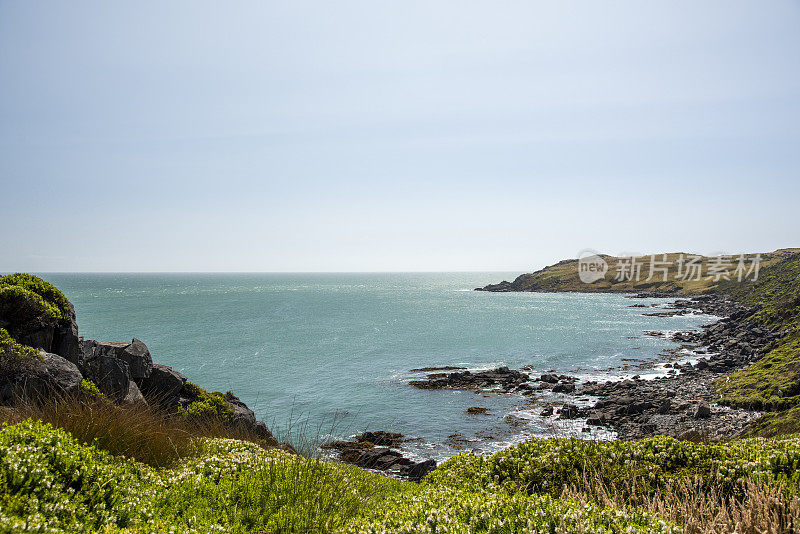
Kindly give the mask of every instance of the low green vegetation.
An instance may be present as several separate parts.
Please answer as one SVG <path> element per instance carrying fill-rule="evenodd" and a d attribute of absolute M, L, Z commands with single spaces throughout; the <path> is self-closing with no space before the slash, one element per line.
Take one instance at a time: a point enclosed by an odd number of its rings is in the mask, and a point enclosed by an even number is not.
<path fill-rule="evenodd" d="M 9 334 L 5 329 L 0 328 L 0 375 L 11 378 L 23 374 L 35 374 L 41 371 L 43 366 L 41 356 L 37 350 L 19 343 L 13 338 Z"/>
<path fill-rule="evenodd" d="M 224 421 L 229 421 L 233 418 L 233 413 L 232 409 L 225 399 L 222 393 L 217 392 L 211 393 L 197 385 L 191 382 L 187 381 L 184 386 L 184 390 L 198 399 L 181 409 L 183 414 L 191 418 L 198 419 L 216 419 Z"/>
<path fill-rule="evenodd" d="M 0 328 L 0 360 L 9 360 L 24 361 L 34 359 L 41 359 L 41 356 L 36 349 L 23 345 L 14 340 L 5 329 Z"/>
<path fill-rule="evenodd" d="M 800 254 L 794 252 L 763 268 L 757 281 L 745 284 L 724 283 L 720 289 L 741 303 L 753 307 L 754 311 L 748 319 L 765 328 L 775 331 L 789 332 L 786 336 L 766 348 L 764 356 L 746 368 L 733 373 L 717 381 L 715 386 L 723 404 L 733 406 L 777 412 L 768 414 L 755 423 L 749 431 L 751 435 L 773 436 L 785 432 L 800 432 L 799 412 L 794 408 L 800 405 Z"/>
<path fill-rule="evenodd" d="M 721 517 L 735 517 L 741 532 L 756 525 L 741 519 L 745 511 L 756 522 L 767 516 L 779 526 L 800 514 L 796 495 L 800 489 L 800 438 L 750 439 L 724 444 L 698 444 L 660 437 L 636 442 L 603 443 L 564 439 L 534 439 L 485 458 L 464 453 L 447 461 L 418 484 L 393 480 L 352 467 L 229 439 L 201 439 L 175 463 L 158 468 L 121 456 L 113 456 L 98 443 L 83 443 L 67 432 L 40 421 L 25 420 L 0 429 L 0 531 L 165 533 L 258 532 L 430 533 L 453 532 L 516 532 L 659 533 L 733 531 L 719 529 L 685 516 L 676 487 L 690 492 L 694 505 L 707 507 L 717 526 Z M 610 506 L 574 493 L 574 487 L 588 485 L 617 491 L 617 506 Z M 747 501 L 751 485 L 758 484 L 765 496 L 757 503 Z M 676 515 L 647 503 L 675 501 Z"/>
<path fill-rule="evenodd" d="M 686 478 L 703 480 L 707 490 L 718 489 L 732 496 L 742 494 L 745 481 L 753 477 L 783 487 L 793 493 L 800 494 L 800 438 L 773 440 L 754 438 L 722 443 L 695 443 L 662 436 L 642 440 L 604 442 L 574 439 L 534 439 L 506 449 L 487 459 L 468 454 L 451 458 L 430 476 L 432 480 L 454 485 L 481 487 L 496 485 L 509 491 L 560 496 L 565 486 L 581 485 L 589 478 L 598 478 L 605 486 L 622 488 L 632 479 L 641 480 L 647 492 L 660 492 Z"/>
<path fill-rule="evenodd" d="M 83 379 L 81 382 L 80 389 L 83 394 L 91 398 L 96 399 L 102 399 L 105 397 L 94 382 L 88 379 Z"/>
<path fill-rule="evenodd" d="M 756 309 L 751 319 L 767 327 L 778 329 L 788 328 L 795 329 L 800 321 L 800 253 L 786 254 L 764 265 L 759 274 L 758 280 L 745 283 L 738 283 L 734 281 L 722 281 L 718 288 L 718 292 L 727 294 L 734 300 Z"/>
<path fill-rule="evenodd" d="M 762 410 L 777 411 L 784 410 L 800 404 L 800 331 L 796 331 L 774 344 L 775 348 L 769 349 L 762 358 L 749 366 L 717 381 L 716 390 L 722 397 L 724 403 L 729 405 Z"/>

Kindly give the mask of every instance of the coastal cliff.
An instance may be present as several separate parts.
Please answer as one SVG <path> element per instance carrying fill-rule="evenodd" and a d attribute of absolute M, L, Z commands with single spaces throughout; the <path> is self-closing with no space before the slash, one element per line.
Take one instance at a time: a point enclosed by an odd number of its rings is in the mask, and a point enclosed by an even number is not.
<path fill-rule="evenodd" d="M 116 405 L 151 405 L 167 414 L 197 421 L 211 420 L 273 446 L 279 445 L 270 431 L 241 400 L 232 393 L 210 392 L 188 380 L 186 376 L 165 365 L 154 363 L 146 345 L 135 337 L 130 341 L 105 341 L 85 340 L 80 336 L 74 307 L 56 287 L 33 275 L 18 273 L 0 277 L 0 345 L 2 352 L 0 363 L 0 403 L 13 409 L 16 404 L 33 402 L 40 403 L 53 396 L 96 396 Z"/>

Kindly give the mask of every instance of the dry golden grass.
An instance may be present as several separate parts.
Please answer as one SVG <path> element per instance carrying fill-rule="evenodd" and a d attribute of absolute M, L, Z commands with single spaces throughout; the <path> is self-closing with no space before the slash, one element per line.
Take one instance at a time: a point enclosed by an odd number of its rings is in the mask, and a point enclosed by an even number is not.
<path fill-rule="evenodd" d="M 220 420 L 190 418 L 168 413 L 160 408 L 156 402 L 136 404 L 126 406 L 116 405 L 103 398 L 88 398 L 84 396 L 66 396 L 51 392 L 44 403 L 19 398 L 12 408 L 0 409 L 0 421 L 12 424 L 28 419 L 39 420 L 65 430 L 82 443 L 94 445 L 115 455 L 124 456 L 155 467 L 169 466 L 181 459 L 198 453 L 198 438 L 230 438 L 253 442 L 267 448 L 278 447 L 277 441 L 265 441 L 243 428 L 232 426 Z"/>
<path fill-rule="evenodd" d="M 794 534 L 800 532 L 800 498 L 790 494 L 781 487 L 754 480 L 746 481 L 742 497 L 727 496 L 718 491 L 703 489 L 703 481 L 698 478 L 688 478 L 657 493 L 652 492 L 644 481 L 630 479 L 618 486 L 609 486 L 598 476 L 587 475 L 581 485 L 564 488 L 563 497 L 572 498 L 582 502 L 592 502 L 624 509 L 641 508 L 653 513 L 664 519 L 682 526 L 686 534 Z"/>

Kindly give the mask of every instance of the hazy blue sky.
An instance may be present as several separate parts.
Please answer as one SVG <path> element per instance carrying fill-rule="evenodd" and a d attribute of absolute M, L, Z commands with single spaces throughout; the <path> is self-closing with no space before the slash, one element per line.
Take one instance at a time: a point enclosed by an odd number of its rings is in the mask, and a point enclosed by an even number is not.
<path fill-rule="evenodd" d="M 194 271 L 529 270 L 590 248 L 608 252 L 742 252 L 800 245 L 800 4 L 796 1 L 532 2 L 337 1 L 235 2 L 0 2 L 0 271 Z"/>

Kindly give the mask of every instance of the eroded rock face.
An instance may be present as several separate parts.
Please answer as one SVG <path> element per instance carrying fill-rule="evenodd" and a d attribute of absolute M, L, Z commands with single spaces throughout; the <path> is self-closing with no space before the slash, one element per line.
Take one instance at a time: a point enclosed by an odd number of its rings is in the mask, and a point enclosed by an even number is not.
<path fill-rule="evenodd" d="M 119 352 L 116 356 L 127 363 L 129 368 L 131 377 L 135 380 L 146 378 L 150 375 L 153 365 L 152 358 L 148 349 L 145 344 L 138 339 L 134 338 L 131 343 Z"/>
<path fill-rule="evenodd" d="M 83 371 L 85 376 L 95 383 L 101 392 L 109 397 L 118 401 L 125 399 L 129 392 L 129 385 L 132 381 L 130 377 L 128 367 L 126 363 L 120 360 L 112 353 L 99 352 L 83 363 Z"/>
<path fill-rule="evenodd" d="M 60 355 L 40 351 L 42 357 L 45 369 L 51 385 L 58 391 L 69 394 L 73 394 L 79 391 L 83 377 L 80 371 L 76 365 Z"/>
<path fill-rule="evenodd" d="M 78 364 L 82 353 L 80 339 L 78 335 L 78 326 L 74 319 L 65 324 L 55 327 L 51 348 L 52 352 L 63 357 L 74 364 Z"/>
<path fill-rule="evenodd" d="M 143 394 L 159 399 L 168 399 L 179 394 L 187 380 L 187 377 L 168 366 L 159 364 L 153 364 L 149 376 L 140 380 L 140 388 Z"/>
<path fill-rule="evenodd" d="M 353 464 L 363 468 L 379 470 L 391 475 L 417 481 L 436 468 L 437 462 L 431 459 L 420 462 L 416 462 L 404 456 L 402 452 L 395 449 L 400 447 L 404 439 L 403 434 L 381 431 L 374 431 L 355 436 L 352 441 L 336 441 L 323 445 L 322 449 L 333 449 L 339 451 L 338 459 L 343 462 Z"/>
<path fill-rule="evenodd" d="M 145 344 L 135 338 L 130 342 L 112 342 L 84 341 L 82 345 L 82 356 L 81 360 L 84 366 L 89 365 L 91 361 L 100 357 L 109 357 L 120 360 L 126 364 L 130 378 L 138 381 L 149 376 L 153 367 L 151 355 Z"/>

